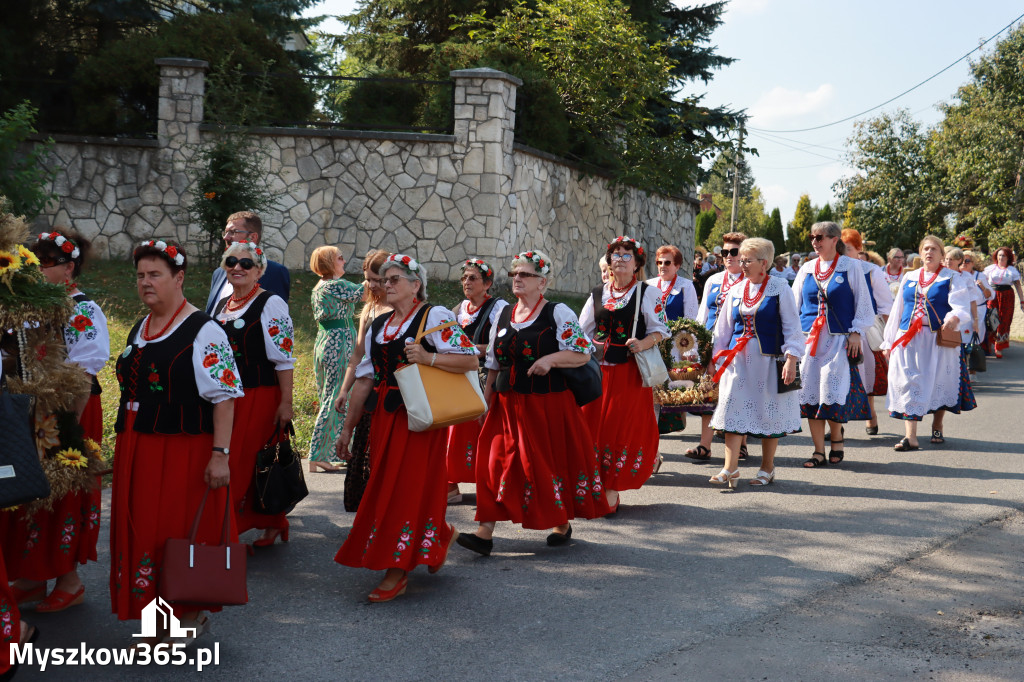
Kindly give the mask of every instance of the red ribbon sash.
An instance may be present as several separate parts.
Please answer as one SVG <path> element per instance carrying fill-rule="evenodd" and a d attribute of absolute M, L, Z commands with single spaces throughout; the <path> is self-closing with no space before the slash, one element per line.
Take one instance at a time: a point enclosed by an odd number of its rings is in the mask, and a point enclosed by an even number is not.
<path fill-rule="evenodd" d="M 712 378 L 717 384 L 726 369 L 740 352 L 742 352 L 752 336 L 743 335 L 738 339 L 734 348 L 722 350 L 715 354 L 713 361 L 717 364 L 721 359 L 723 362 Z"/>
<path fill-rule="evenodd" d="M 826 315 L 822 314 L 816 317 L 808 336 L 805 345 L 811 345 L 810 354 L 812 357 L 816 355 L 820 334 L 826 323 Z"/>
<path fill-rule="evenodd" d="M 891 351 L 902 345 L 906 346 L 911 340 L 923 327 L 923 317 L 917 315 L 914 319 L 906 332 L 895 341 L 891 347 Z"/>

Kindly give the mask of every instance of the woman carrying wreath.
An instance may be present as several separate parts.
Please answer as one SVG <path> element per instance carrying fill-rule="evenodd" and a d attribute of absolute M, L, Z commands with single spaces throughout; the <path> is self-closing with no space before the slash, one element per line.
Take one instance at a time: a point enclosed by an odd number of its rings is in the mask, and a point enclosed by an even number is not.
<path fill-rule="evenodd" d="M 938 346 L 936 336 L 939 330 L 958 330 L 962 320 L 969 319 L 972 294 L 960 274 L 943 266 L 944 244 L 937 236 L 929 235 L 922 239 L 919 248 L 923 264 L 922 269 L 906 272 L 901 279 L 894 307 L 886 326 L 883 348 L 889 354 L 889 368 L 887 406 L 892 417 L 904 421 L 905 435 L 894 447 L 897 452 L 918 450 L 917 423 L 925 414 L 933 413 L 933 442 L 943 442 L 941 417 L 947 409 L 959 414 L 964 382 L 960 348 Z"/>
<path fill-rule="evenodd" d="M 213 316 L 227 335 L 245 394 L 235 400 L 233 425 L 230 446 L 231 492 L 238 531 L 242 533 L 253 528 L 264 530 L 263 536 L 253 542 L 254 547 L 272 546 L 279 535 L 287 543 L 289 523 L 284 514 L 268 515 L 254 512 L 256 454 L 267 444 L 278 440 L 293 417 L 293 325 L 287 303 L 279 296 L 261 288 L 259 281 L 267 266 L 267 259 L 262 249 L 252 241 L 234 241 L 223 252 L 221 263 L 233 292 L 216 303 Z M 209 354 L 202 359 L 205 368 L 217 363 L 217 354 Z"/>
<path fill-rule="evenodd" d="M 861 261 L 844 255 L 845 246 L 841 240 L 841 229 L 835 222 L 819 222 L 811 226 L 811 242 L 817 257 L 805 260 L 791 288 L 799 309 L 802 329 L 807 338 L 803 359 L 800 366 L 801 380 L 800 400 L 802 417 L 807 419 L 814 447 L 812 455 L 803 465 L 808 468 L 839 464 L 844 458 L 843 440 L 843 424 L 850 420 L 868 420 L 870 416 L 864 386 L 855 365 L 862 355 L 861 333 L 874 323 L 874 312 Z M 826 423 L 830 426 L 831 450 L 826 459 L 824 441 Z"/>
<path fill-rule="evenodd" d="M 710 483 L 734 486 L 739 477 L 739 451 L 744 435 L 761 439 L 761 466 L 750 485 L 763 486 L 772 483 L 775 477 L 774 458 L 779 436 L 800 431 L 799 397 L 797 391 L 779 392 L 779 384 L 790 385 L 796 377 L 797 362 L 803 353 L 803 337 L 792 292 L 786 279 L 768 275 L 774 253 L 773 242 L 760 238 L 748 238 L 741 243 L 739 255 L 745 281 L 730 290 L 717 317 L 715 339 L 716 380 L 719 384 L 719 398 L 711 423 L 712 428 L 725 431 L 726 458 L 723 470 L 709 479 Z"/>
<path fill-rule="evenodd" d="M 212 489 L 198 530 L 198 543 L 216 544 L 220 542 L 230 479 L 230 448 L 235 399 L 243 395 L 234 355 L 222 327 L 186 300 L 183 288 L 187 259 L 182 247 L 171 242 L 148 240 L 133 250 L 139 296 L 150 312 L 129 331 L 126 346 L 117 358 L 116 371 L 121 394 L 117 420 L 111 511 L 111 555 L 110 586 L 113 612 L 122 620 L 139 619 L 143 608 L 157 596 L 165 543 L 170 538 L 189 537 L 197 509 L 208 488 Z M 174 606 L 183 627 L 195 629 L 196 637 L 208 629 L 208 618 L 196 608 Z M 229 542 L 238 541 L 233 512 L 229 511 Z"/>
<path fill-rule="evenodd" d="M 97 477 L 90 488 L 72 491 L 53 501 L 51 510 L 43 509 L 27 517 L 23 509 L 0 512 L 0 541 L 9 550 L 6 554 L 8 577 L 14 581 L 13 590 L 19 605 L 41 600 L 35 607 L 36 611 L 47 613 L 60 611 L 83 602 L 85 589 L 77 571 L 77 565 L 97 560 L 96 548 L 100 526 L 101 489 Z M 40 234 L 32 249 L 47 282 L 63 286 L 73 301 L 74 309 L 63 330 L 68 362 L 79 366 L 91 384 L 91 391 L 76 407 L 78 422 L 82 429 L 86 456 L 98 456 L 103 431 L 99 381 L 95 378 L 110 356 L 110 343 L 105 316 L 99 306 L 79 290 L 75 281 L 81 274 L 83 263 L 90 251 L 90 243 L 78 234 L 64 228 L 55 228 L 52 232 Z M 48 415 L 39 424 L 45 443 L 57 446 L 57 415 Z M 52 593 L 46 596 L 47 580 L 56 579 Z"/>
<path fill-rule="evenodd" d="M 334 560 L 342 565 L 386 571 L 380 583 L 369 595 L 370 602 L 387 602 L 405 593 L 409 573 L 419 565 L 426 565 L 431 574 L 441 569 L 457 533 L 445 520 L 447 477 L 445 462 L 446 429 L 415 432 L 409 429 L 407 412 L 395 378 L 396 370 L 415 362 L 461 375 L 478 367 L 477 350 L 458 325 L 449 309 L 427 305 L 427 275 L 424 267 L 409 255 L 393 254 L 379 267 L 388 301 L 394 311 L 376 317 L 364 339 L 366 354 L 355 369 L 355 379 L 339 447 L 343 460 L 351 456 L 348 443 L 364 408 L 374 412 L 370 435 L 371 471 L 369 482 L 349 534 Z M 415 339 L 420 328 L 426 333 L 418 343 Z"/>
<path fill-rule="evenodd" d="M 608 512 L 590 431 L 560 368 L 574 368 L 587 364 L 593 347 L 568 305 L 548 302 L 544 297 L 553 265 L 545 253 L 535 250 L 519 253 L 511 262 L 510 273 L 516 304 L 506 309 L 491 330 L 487 355 L 488 377 L 484 395 L 489 406 L 479 437 L 476 478 L 478 528 L 474 534 L 460 533 L 457 543 L 484 556 L 491 554 L 496 522 L 510 521 L 528 529 L 550 530 L 546 543 L 553 547 L 570 543 L 573 518 L 597 518 Z"/>
<path fill-rule="evenodd" d="M 353 323 L 355 303 L 363 296 L 363 287 L 343 279 L 346 261 L 339 247 L 323 246 L 314 250 L 310 259 L 310 269 L 321 277 L 311 292 L 311 304 L 314 318 L 319 326 L 314 346 L 314 368 L 319 408 L 310 441 L 309 454 L 309 471 L 313 473 L 319 469 L 329 472 L 340 471 L 329 460 L 335 458 L 335 444 L 344 419 L 334 407 L 341 390 L 356 339 L 356 329 Z"/>
<path fill-rule="evenodd" d="M 619 491 L 639 489 L 652 474 L 658 461 L 659 435 L 657 421 L 653 411 L 653 388 L 645 387 L 633 355 L 653 347 L 669 336 L 661 291 L 640 281 L 646 256 L 643 248 L 631 237 L 620 236 L 607 245 L 606 256 L 610 264 L 611 277 L 607 283 L 593 290 L 580 315 L 580 326 L 588 337 L 592 336 L 603 353 L 601 364 L 603 392 L 600 398 L 584 406 L 583 413 L 594 437 L 594 445 L 600 459 L 602 482 L 609 507 L 615 512 L 619 505 Z"/>
<path fill-rule="evenodd" d="M 991 264 L 985 268 L 984 272 L 995 292 L 993 300 L 989 301 L 988 307 L 996 309 L 999 314 L 999 326 L 994 334 L 990 334 L 986 344 L 986 350 L 990 355 L 994 350 L 995 358 L 1002 358 L 1002 350 L 1009 347 L 1010 330 L 1015 309 L 1013 292 L 1016 290 L 1019 306 L 1024 310 L 1024 291 L 1022 291 L 1021 276 L 1015 265 L 1015 256 L 1009 246 L 1000 246 L 993 254 Z"/>
<path fill-rule="evenodd" d="M 480 258 L 466 260 L 462 268 L 461 284 L 466 298 L 452 311 L 462 330 L 474 343 L 480 353 L 480 363 L 483 368 L 491 329 L 508 303 L 500 298 L 492 298 L 489 292 L 493 285 L 494 269 Z M 477 440 L 482 419 L 460 423 L 449 428 L 446 457 L 448 470 L 448 504 L 458 504 L 463 500 L 459 488 L 459 482 L 474 483 Z"/>

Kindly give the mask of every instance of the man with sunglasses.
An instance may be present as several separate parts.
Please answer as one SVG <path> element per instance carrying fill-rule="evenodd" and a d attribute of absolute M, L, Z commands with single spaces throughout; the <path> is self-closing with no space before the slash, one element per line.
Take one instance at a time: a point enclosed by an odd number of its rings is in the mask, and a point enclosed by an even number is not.
<path fill-rule="evenodd" d="M 223 236 L 226 248 L 236 241 L 249 241 L 258 245 L 262 235 L 262 222 L 258 215 L 251 211 L 242 211 L 231 214 L 228 218 Z M 268 259 L 266 269 L 258 284 L 264 289 L 279 296 L 287 303 L 289 299 L 290 289 L 290 272 L 282 264 Z M 210 292 L 206 306 L 206 313 L 212 315 L 218 301 L 232 293 L 232 287 L 227 281 L 225 270 L 217 267 L 212 276 Z"/>

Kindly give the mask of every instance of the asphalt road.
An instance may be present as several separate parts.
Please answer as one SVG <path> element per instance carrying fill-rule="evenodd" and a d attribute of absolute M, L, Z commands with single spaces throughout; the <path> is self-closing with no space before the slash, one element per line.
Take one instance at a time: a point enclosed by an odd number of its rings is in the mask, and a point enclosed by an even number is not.
<path fill-rule="evenodd" d="M 666 466 L 642 490 L 624 493 L 622 511 L 613 519 L 576 522 L 570 547 L 547 548 L 544 533 L 499 524 L 492 557 L 482 558 L 455 546 L 448 564 L 436 577 L 417 569 L 406 595 L 386 605 L 365 602 L 379 575 L 333 563 L 353 517 L 342 510 L 342 475 L 308 475 L 312 495 L 293 512 L 291 542 L 259 552 L 249 563 L 250 604 L 213 615 L 213 632 L 199 641 L 204 648 L 219 644 L 219 664 L 200 673 L 173 667 L 24 669 L 18 679 L 179 679 L 331 680 L 544 679 L 824 680 L 846 675 L 861 679 L 1024 680 L 1022 540 L 1024 536 L 1024 434 L 1020 395 L 1024 390 L 1024 348 L 1016 344 L 1001 361 L 991 360 L 976 389 L 981 409 L 945 420 L 946 445 L 926 446 L 929 423 L 922 423 L 922 451 L 899 454 L 891 449 L 902 433 L 901 423 L 881 416 L 879 436 L 868 438 L 860 424 L 849 425 L 843 466 L 810 470 L 799 467 L 812 450 L 807 432 L 783 439 L 777 458 L 778 478 L 771 487 L 726 492 L 705 482 L 721 468 L 722 443 L 715 442 L 711 464 L 695 464 L 681 454 L 696 442 L 697 422 L 661 442 Z M 83 568 L 87 603 L 57 615 L 23 614 L 42 629 L 39 647 L 125 647 L 138 624 L 118 622 L 109 612 L 107 535 L 100 536 L 100 562 Z M 472 494 L 465 504 L 450 508 L 449 520 L 464 532 L 474 530 Z M 758 448 L 754 443 L 743 479 L 757 472 Z"/>

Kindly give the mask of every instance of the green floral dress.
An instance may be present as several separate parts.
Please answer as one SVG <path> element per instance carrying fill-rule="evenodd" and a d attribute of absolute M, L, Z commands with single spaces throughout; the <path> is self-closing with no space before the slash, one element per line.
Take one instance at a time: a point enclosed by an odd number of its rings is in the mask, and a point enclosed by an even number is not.
<path fill-rule="evenodd" d="M 362 297 L 363 286 L 342 279 L 320 281 L 312 290 L 311 301 L 314 318 L 318 322 L 319 329 L 314 346 L 314 365 L 319 403 L 319 410 L 312 434 L 309 452 L 310 460 L 327 461 L 333 458 L 335 441 L 342 428 L 343 415 L 334 410 L 334 403 L 338 396 L 355 343 L 356 329 L 353 321 L 355 305 Z"/>

